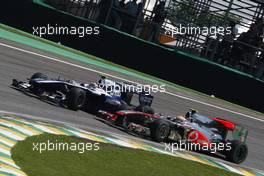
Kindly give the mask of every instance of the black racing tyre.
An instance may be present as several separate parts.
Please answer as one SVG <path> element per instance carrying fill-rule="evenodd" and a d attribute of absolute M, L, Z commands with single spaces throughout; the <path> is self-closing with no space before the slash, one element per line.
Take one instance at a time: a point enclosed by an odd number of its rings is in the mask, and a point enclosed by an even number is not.
<path fill-rule="evenodd" d="M 126 103 L 121 101 L 121 105 L 118 107 L 118 111 L 127 110 L 131 110 L 130 106 L 126 104 Z"/>
<path fill-rule="evenodd" d="M 85 104 L 83 106 L 83 110 L 89 113 L 96 114 L 99 109 L 99 107 L 97 103 L 95 103 L 94 99 L 93 99 L 87 95 L 86 96 Z"/>
<path fill-rule="evenodd" d="M 133 98 L 133 93 L 131 92 L 125 92 L 121 94 L 122 100 L 126 102 L 127 104 L 131 104 L 132 96 Z"/>
<path fill-rule="evenodd" d="M 227 160 L 234 163 L 238 164 L 243 162 L 246 158 L 248 154 L 248 148 L 246 144 L 245 143 L 238 140 L 234 140 L 232 141 L 231 142 L 231 150 L 227 151 L 226 149 L 225 153 L 226 159 Z"/>
<path fill-rule="evenodd" d="M 142 112 L 149 114 L 154 114 L 155 113 L 154 109 L 149 106 L 143 106 L 141 105 L 135 108 L 137 109 L 134 110 Z"/>
<path fill-rule="evenodd" d="M 170 124 L 169 122 L 162 119 L 157 119 L 159 120 L 156 120 L 152 123 L 150 125 L 150 135 L 151 139 L 157 142 L 165 142 L 167 139 L 170 133 Z"/>
<path fill-rule="evenodd" d="M 76 87 L 72 87 L 74 88 L 71 88 L 67 95 L 67 105 L 69 109 L 76 111 L 82 108 L 85 102 L 86 98 L 86 92 L 82 89 Z"/>
<path fill-rule="evenodd" d="M 38 73 L 34 73 L 31 77 L 30 79 L 35 79 L 40 78 L 38 79 L 48 80 L 48 76 L 42 73 L 36 72 Z"/>

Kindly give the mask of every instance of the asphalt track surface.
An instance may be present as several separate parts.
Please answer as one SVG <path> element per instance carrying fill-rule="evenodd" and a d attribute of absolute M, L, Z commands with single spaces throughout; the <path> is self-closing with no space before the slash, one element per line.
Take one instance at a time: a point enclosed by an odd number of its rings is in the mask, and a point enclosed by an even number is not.
<path fill-rule="evenodd" d="M 87 70 L 78 68 L 74 66 L 54 61 L 38 56 L 8 48 L 4 46 L 0 46 L 0 110 L 3 110 L 18 113 L 29 114 L 34 116 L 38 116 L 82 126 L 83 127 L 91 128 L 118 134 L 129 135 L 102 122 L 98 118 L 93 115 L 80 111 L 76 112 L 44 102 L 33 97 L 30 97 L 14 89 L 10 88 L 11 80 L 14 78 L 21 80 L 25 80 L 31 76 L 34 72 L 43 72 L 50 76 L 55 78 L 59 75 L 64 78 L 71 79 L 83 82 L 97 81 L 100 74 Z M 156 112 L 160 112 L 169 115 L 176 115 L 185 114 L 189 107 L 197 108 L 201 114 L 225 118 L 235 122 L 249 129 L 248 143 L 249 153 L 247 160 L 241 165 L 248 167 L 264 170 L 264 122 L 256 120 L 219 109 L 167 94 L 161 93 L 156 93 L 153 105 Z M 48 53 L 15 43 L 5 41 L 0 39 L 0 43 L 4 43 L 13 46 L 30 51 L 38 53 L 85 67 L 95 69 L 107 73 L 112 74 L 112 71 L 103 70 L 94 66 L 88 65 L 81 62 L 71 60 Z M 139 82 L 140 81 L 132 77 L 127 77 L 117 73 L 113 74 L 130 80 Z"/>

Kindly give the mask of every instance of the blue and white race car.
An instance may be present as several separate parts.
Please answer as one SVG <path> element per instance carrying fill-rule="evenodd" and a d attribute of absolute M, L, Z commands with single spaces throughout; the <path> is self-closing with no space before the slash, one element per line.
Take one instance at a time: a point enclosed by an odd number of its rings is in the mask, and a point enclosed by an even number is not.
<path fill-rule="evenodd" d="M 80 109 L 91 112 L 95 113 L 99 110 L 104 110 L 109 112 L 113 112 L 121 110 L 134 110 L 141 111 L 147 113 L 154 114 L 154 111 L 151 107 L 151 105 L 154 97 L 142 91 L 140 92 L 136 90 L 134 85 L 118 82 L 113 81 L 103 76 L 101 76 L 100 80 L 96 83 L 80 83 L 73 80 L 63 80 L 59 78 L 55 79 L 51 79 L 46 75 L 42 73 L 34 73 L 31 77 L 27 82 L 20 81 L 14 78 L 12 82 L 12 87 L 29 94 L 32 94 L 36 96 L 68 108 L 75 111 Z M 133 95 L 138 95 L 139 99 L 139 106 L 134 106 L 131 102 Z"/>

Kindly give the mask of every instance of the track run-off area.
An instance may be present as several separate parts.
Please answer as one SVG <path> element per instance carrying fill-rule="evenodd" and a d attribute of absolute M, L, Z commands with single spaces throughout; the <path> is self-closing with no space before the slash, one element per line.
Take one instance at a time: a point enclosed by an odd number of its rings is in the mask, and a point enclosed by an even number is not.
<path fill-rule="evenodd" d="M 50 104 L 24 94 L 11 88 L 10 85 L 13 78 L 24 80 L 36 72 L 42 72 L 56 79 L 59 75 L 62 78 L 76 80 L 82 82 L 94 82 L 98 80 L 100 73 L 120 81 L 128 81 L 133 83 L 148 84 L 153 84 L 150 82 L 116 72 L 93 65 L 89 65 L 80 61 L 73 60 L 40 50 L 24 45 L 0 39 L 0 106 L 0 110 L 48 118 L 50 120 L 63 122 L 81 127 L 82 128 L 93 129 L 114 134 L 131 137 L 129 135 L 102 122 L 95 116 L 82 111 L 74 112 L 67 109 Z M 245 127 L 249 130 L 249 134 L 247 142 L 249 149 L 249 154 L 247 160 L 240 165 L 250 168 L 254 168 L 264 170 L 263 160 L 264 154 L 262 151 L 264 147 L 264 120 L 258 117 L 256 117 L 230 109 L 225 108 L 200 100 L 198 100 L 187 95 L 178 94 L 175 90 L 170 89 L 165 93 L 158 93 L 154 94 L 153 108 L 158 112 L 168 115 L 179 115 L 184 114 L 190 107 L 197 109 L 202 114 L 211 116 L 224 118 L 235 122 Z M 148 141 L 152 145 L 160 145 Z"/>

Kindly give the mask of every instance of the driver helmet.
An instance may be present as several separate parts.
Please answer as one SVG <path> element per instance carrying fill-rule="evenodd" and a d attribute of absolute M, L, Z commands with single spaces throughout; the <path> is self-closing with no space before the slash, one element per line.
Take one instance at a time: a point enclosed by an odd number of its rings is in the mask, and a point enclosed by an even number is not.
<path fill-rule="evenodd" d="M 101 76 L 100 80 L 98 81 L 99 85 L 99 87 L 107 91 L 111 92 L 115 90 L 116 83 L 113 81 L 108 79 L 107 80 L 105 76 Z"/>
<path fill-rule="evenodd" d="M 98 82 L 99 86 L 102 88 L 104 88 L 106 84 L 106 77 L 105 76 L 101 76 Z"/>
<path fill-rule="evenodd" d="M 193 115 L 197 113 L 197 110 L 193 109 L 189 109 L 191 110 L 187 112 L 185 116 L 187 119 L 190 119 Z"/>
<path fill-rule="evenodd" d="M 194 109 L 190 109 L 191 111 L 192 116 L 193 115 L 197 113 L 198 111 Z"/>

